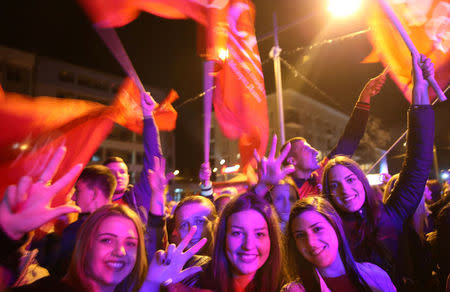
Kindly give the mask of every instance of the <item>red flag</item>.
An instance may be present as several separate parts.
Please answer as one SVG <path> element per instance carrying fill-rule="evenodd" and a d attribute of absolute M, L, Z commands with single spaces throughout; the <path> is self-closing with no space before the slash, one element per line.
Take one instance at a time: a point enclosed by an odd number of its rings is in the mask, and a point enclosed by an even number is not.
<path fill-rule="evenodd" d="M 80 4 L 89 16 L 93 23 L 101 27 L 119 27 L 127 24 L 138 17 L 140 11 L 144 11 L 166 18 L 176 19 L 191 18 L 206 26 L 206 2 L 195 0 L 78 0 Z M 214 2 L 227 1 L 229 0 L 217 0 Z"/>
<path fill-rule="evenodd" d="M 448 24 L 450 20 L 450 3 L 446 1 L 435 0 L 431 1 L 417 1 L 409 0 L 408 3 L 399 3 L 395 4 L 391 1 L 390 5 L 406 30 L 418 51 L 430 58 L 435 65 L 435 78 L 441 88 L 447 86 L 450 79 L 450 57 L 447 53 L 450 48 L 449 31 Z M 373 7 L 369 21 L 371 29 L 370 39 L 374 47 L 373 52 L 363 62 L 376 62 L 381 60 L 384 64 L 390 68 L 390 75 L 399 87 L 408 101 L 411 102 L 412 87 L 411 72 L 411 57 L 409 51 L 400 36 L 395 29 L 386 18 L 379 7 Z M 434 92 L 430 92 L 430 96 L 434 96 Z"/>
<path fill-rule="evenodd" d="M 50 97 L 38 97 L 34 98 L 15 93 L 5 93 L 0 89 L 0 151 L 0 199 L 8 185 L 17 183 L 22 176 L 28 175 L 37 180 L 43 168 L 47 163 L 53 150 L 62 145 L 67 146 L 67 153 L 54 178 L 56 180 L 78 163 L 87 164 L 99 146 L 111 131 L 114 121 L 134 131 L 142 133 L 143 124 L 139 89 L 127 78 L 119 91 L 113 106 L 106 106 L 98 103 L 80 100 L 54 98 Z M 177 114 L 171 104 L 178 96 L 173 89 L 166 99 L 154 111 L 155 121 L 160 130 L 171 130 L 175 128 Z M 66 188 L 57 195 L 52 203 L 56 206 L 64 203 L 70 188 Z"/>
<path fill-rule="evenodd" d="M 123 83 L 122 83 L 112 107 L 113 113 L 113 118 L 115 122 L 137 133 L 142 134 L 143 128 L 143 119 L 142 109 L 140 103 L 140 92 L 136 85 L 127 77 Z M 170 131 L 174 130 L 176 125 L 177 113 L 171 104 L 179 97 L 176 91 L 172 89 L 164 101 L 155 108 L 154 113 L 155 122 L 159 130 L 164 131 Z"/>
<path fill-rule="evenodd" d="M 113 122 L 109 117 L 109 108 L 100 104 L 78 100 L 72 100 L 44 97 L 33 98 L 13 93 L 0 92 L 0 130 L 2 134 L 0 138 L 0 175 L 2 179 L 0 183 L 0 197 L 2 197 L 5 189 L 8 185 L 17 183 L 22 176 L 28 175 L 37 180 L 43 168 L 47 163 L 53 150 L 62 145 L 66 145 L 67 153 L 54 178 L 56 180 L 78 163 L 86 164 L 102 142 L 107 136 L 112 128 Z M 70 186 L 60 192 L 51 203 L 55 206 L 64 203 L 66 199 L 66 195 L 70 190 Z"/>
<path fill-rule="evenodd" d="M 243 0 L 232 0 L 229 5 L 227 14 L 228 30 L 226 47 L 230 56 L 223 62 L 222 69 L 217 73 L 214 100 L 215 115 L 225 136 L 231 139 L 239 138 L 239 145 L 241 156 L 241 164 L 243 168 L 249 164 L 253 157 L 253 150 L 256 149 L 262 156 L 265 152 L 268 139 L 268 123 L 266 97 L 260 59 L 254 29 L 254 22 L 255 10 L 251 1 Z"/>
<path fill-rule="evenodd" d="M 221 64 L 216 76 L 217 86 L 214 93 L 214 105 L 216 117 L 225 136 L 231 139 L 239 139 L 239 144 L 241 155 L 241 164 L 243 169 L 252 159 L 254 148 L 261 154 L 265 153 L 268 137 L 268 123 L 266 97 L 260 59 L 254 29 L 254 21 L 255 11 L 253 3 L 248 0 L 133 0 L 113 0 L 114 5 L 109 6 L 110 0 L 79 0 L 95 24 L 105 27 L 121 26 L 132 20 L 131 14 L 137 16 L 140 10 L 168 18 L 183 18 L 188 17 L 193 19 L 206 27 L 206 37 L 207 59 L 219 61 L 219 52 L 228 52 L 228 57 Z"/>

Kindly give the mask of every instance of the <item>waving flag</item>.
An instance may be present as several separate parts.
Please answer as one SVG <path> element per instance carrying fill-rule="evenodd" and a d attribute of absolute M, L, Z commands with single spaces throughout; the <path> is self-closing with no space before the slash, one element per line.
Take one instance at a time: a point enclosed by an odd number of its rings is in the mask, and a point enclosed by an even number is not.
<path fill-rule="evenodd" d="M 56 180 L 78 163 L 87 164 L 97 149 L 110 132 L 115 121 L 135 132 L 141 133 L 143 128 L 142 113 L 139 100 L 140 94 L 136 86 L 127 79 L 122 86 L 112 106 L 106 106 L 98 103 L 81 100 L 54 98 L 50 97 L 30 97 L 15 93 L 6 93 L 0 88 L 0 150 L 0 199 L 8 185 L 17 183 L 22 176 L 28 175 L 37 180 L 43 168 L 47 163 L 53 150 L 62 145 L 67 146 L 67 153 L 54 179 Z M 155 120 L 160 130 L 174 130 L 177 115 L 171 104 L 178 96 L 175 91 L 171 91 L 167 98 L 154 111 Z M 71 190 L 67 187 L 54 198 L 53 205 L 59 205 L 65 202 L 66 194 Z"/>
<path fill-rule="evenodd" d="M 231 139 L 239 138 L 239 147 L 241 155 L 241 164 L 243 168 L 249 164 L 253 156 L 253 150 L 257 149 L 260 154 L 265 154 L 268 138 L 268 123 L 266 97 L 263 76 L 254 28 L 254 22 L 255 12 L 253 4 L 249 1 L 243 0 L 232 0 L 229 4 L 227 16 L 228 30 L 226 46 L 229 56 L 224 61 L 221 68 L 216 77 L 216 87 L 213 99 L 216 117 L 225 136 Z"/>
<path fill-rule="evenodd" d="M 207 59 L 217 61 L 216 86 L 213 99 L 216 117 L 225 136 L 231 139 L 239 139 L 239 143 L 241 155 L 241 164 L 244 168 L 252 160 L 253 149 L 257 149 L 260 154 L 264 154 L 267 145 L 268 135 L 268 123 L 266 97 L 260 59 L 254 29 L 255 8 L 252 2 L 247 0 L 105 0 L 78 0 L 97 27 L 115 27 L 124 25 L 136 18 L 140 11 L 144 11 L 167 18 L 191 18 L 206 27 L 206 51 Z M 223 59 L 221 53 L 229 54 Z"/>
<path fill-rule="evenodd" d="M 418 51 L 430 58 L 435 65 L 435 78 L 442 89 L 449 85 L 450 78 L 450 57 L 448 53 L 450 46 L 450 4 L 448 1 L 436 0 L 425 1 L 417 0 L 403 0 L 399 1 L 389 1 L 391 6 L 407 31 L 410 37 Z M 374 48 L 372 52 L 363 62 L 375 62 L 382 61 L 385 65 L 390 67 L 390 72 L 391 76 L 409 102 L 411 102 L 412 87 L 411 72 L 411 59 L 409 51 L 396 31 L 386 19 L 383 13 L 378 7 L 374 7 L 369 18 L 369 24 L 371 28 L 371 33 L 370 38 Z M 434 96 L 434 92 L 430 92 L 430 96 Z"/>

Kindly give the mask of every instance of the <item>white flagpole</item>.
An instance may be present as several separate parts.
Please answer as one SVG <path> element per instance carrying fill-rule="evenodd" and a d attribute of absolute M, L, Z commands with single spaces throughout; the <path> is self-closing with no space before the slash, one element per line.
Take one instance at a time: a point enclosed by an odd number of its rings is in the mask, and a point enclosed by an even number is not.
<path fill-rule="evenodd" d="M 281 48 L 279 47 L 278 32 L 278 28 L 276 12 L 273 12 L 274 37 L 274 46 L 271 51 L 269 55 L 273 58 L 274 64 L 274 71 L 276 90 L 277 103 L 279 119 L 280 129 L 280 134 L 281 144 L 285 144 L 284 112 L 283 105 L 282 84 L 281 73 L 280 56 Z"/>
<path fill-rule="evenodd" d="M 210 150 L 210 136 L 211 122 L 212 100 L 212 94 L 213 90 L 210 90 L 213 86 L 214 81 L 211 73 L 213 72 L 214 68 L 214 60 L 208 60 L 203 62 L 204 80 L 204 90 L 205 94 L 204 99 L 204 109 L 203 107 L 204 113 L 204 162 L 207 163 L 209 162 Z"/>
<path fill-rule="evenodd" d="M 378 0 L 381 7 L 385 13 L 392 23 L 396 28 L 406 45 L 411 53 L 418 57 L 419 53 L 415 47 L 412 41 L 406 31 L 401 24 L 394 12 L 388 4 L 383 0 Z M 435 77 L 429 77 L 427 79 L 433 89 L 438 97 L 441 101 L 445 101 L 447 98 L 434 78 Z"/>

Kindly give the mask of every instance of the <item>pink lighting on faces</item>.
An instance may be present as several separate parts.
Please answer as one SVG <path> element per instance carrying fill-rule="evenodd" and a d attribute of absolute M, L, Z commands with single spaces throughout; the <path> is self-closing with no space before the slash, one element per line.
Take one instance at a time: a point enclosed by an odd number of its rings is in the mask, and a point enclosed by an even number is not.
<path fill-rule="evenodd" d="M 303 171 L 313 171 L 319 168 L 318 159 L 318 151 L 305 141 L 301 140 L 297 140 L 291 143 L 293 150 L 289 151 L 293 154 L 289 156 L 293 158 L 292 162 L 288 157 L 288 163 L 294 165 L 296 169 Z"/>
<path fill-rule="evenodd" d="M 263 216 L 257 211 L 251 209 L 232 214 L 228 219 L 227 223 L 226 240 L 226 252 L 227 258 L 231 265 L 234 276 L 254 276 L 258 269 L 262 267 L 268 258 L 271 245 L 267 223 Z"/>
<path fill-rule="evenodd" d="M 135 266 L 137 253 L 138 240 L 138 236 L 136 228 L 134 224 L 131 220 L 121 216 L 110 216 L 103 221 L 99 226 L 97 231 L 95 232 L 92 245 L 88 250 L 87 274 L 89 278 L 101 287 L 114 286 L 118 285 L 123 279 L 129 275 Z"/>
<path fill-rule="evenodd" d="M 115 193 L 118 194 L 122 194 L 127 188 L 129 183 L 129 179 L 128 168 L 126 164 L 122 162 L 112 162 L 105 165 L 109 168 L 116 178 L 117 182 L 117 185 Z"/>
<path fill-rule="evenodd" d="M 332 199 L 335 204 L 340 210 L 345 211 L 351 213 L 355 212 L 361 209 L 365 201 L 365 190 L 363 185 L 356 175 L 350 170 L 346 167 L 341 165 L 335 165 L 330 169 L 328 177 L 328 181 L 330 188 Z"/>
<path fill-rule="evenodd" d="M 204 237 L 208 239 L 208 242 L 211 242 L 211 235 L 213 231 L 213 223 L 208 219 L 211 215 L 212 211 L 208 205 L 198 202 L 193 202 L 183 205 L 176 213 L 175 223 L 175 227 L 177 238 L 177 244 L 188 234 L 191 227 L 193 226 L 197 226 L 197 230 L 196 232 L 187 246 L 187 249 L 190 248 Z"/>
<path fill-rule="evenodd" d="M 270 193 L 272 199 L 273 205 L 279 217 L 282 222 L 288 222 L 291 209 L 297 200 L 297 196 L 296 193 L 289 184 L 285 183 L 286 184 L 281 184 L 274 186 Z"/>
<path fill-rule="evenodd" d="M 345 273 L 345 269 L 343 266 L 342 261 L 339 255 L 339 241 L 336 233 L 334 229 L 324 216 L 315 211 L 305 211 L 297 216 L 294 220 L 291 231 L 293 234 L 295 239 L 297 250 L 301 253 L 304 258 L 317 268 L 324 275 L 340 275 Z"/>

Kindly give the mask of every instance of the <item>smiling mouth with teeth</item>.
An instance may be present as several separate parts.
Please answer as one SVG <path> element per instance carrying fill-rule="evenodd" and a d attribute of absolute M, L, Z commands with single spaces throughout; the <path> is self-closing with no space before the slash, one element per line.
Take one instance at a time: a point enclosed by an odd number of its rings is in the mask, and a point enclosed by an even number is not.
<path fill-rule="evenodd" d="M 311 255 L 316 256 L 320 254 L 325 249 L 325 245 L 324 247 L 315 249 L 311 251 L 310 250 Z"/>
<path fill-rule="evenodd" d="M 112 268 L 117 270 L 122 269 L 125 265 L 125 263 L 121 261 L 117 262 L 118 261 L 109 261 L 105 263 L 107 264 L 106 265 Z"/>
<path fill-rule="evenodd" d="M 347 202 L 352 200 L 356 198 L 358 196 L 356 195 L 348 197 L 344 197 L 344 201 L 346 201 Z"/>

